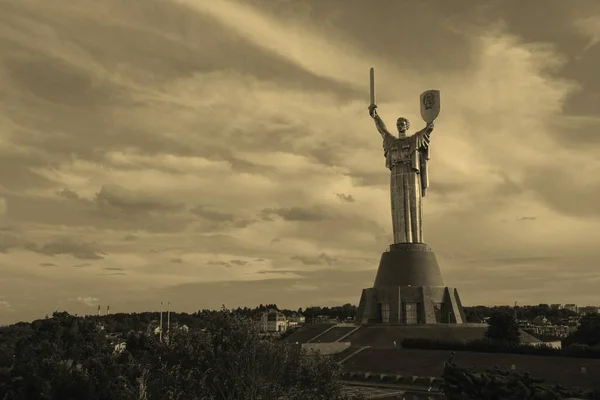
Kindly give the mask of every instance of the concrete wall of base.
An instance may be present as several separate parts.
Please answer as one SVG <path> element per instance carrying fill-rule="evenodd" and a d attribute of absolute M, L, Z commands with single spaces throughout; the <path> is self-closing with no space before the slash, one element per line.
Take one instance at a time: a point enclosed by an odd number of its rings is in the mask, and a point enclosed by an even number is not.
<path fill-rule="evenodd" d="M 433 324 L 440 323 L 447 323 L 460 324 L 466 322 L 466 317 L 456 289 L 442 286 L 423 286 L 419 287 L 409 286 L 388 286 L 383 287 L 363 289 L 357 312 L 356 320 L 359 324 L 380 323 L 396 324 L 415 323 Z M 416 318 L 407 315 L 407 304 L 416 306 Z M 386 322 L 382 311 L 382 303 L 389 309 L 389 315 Z"/>

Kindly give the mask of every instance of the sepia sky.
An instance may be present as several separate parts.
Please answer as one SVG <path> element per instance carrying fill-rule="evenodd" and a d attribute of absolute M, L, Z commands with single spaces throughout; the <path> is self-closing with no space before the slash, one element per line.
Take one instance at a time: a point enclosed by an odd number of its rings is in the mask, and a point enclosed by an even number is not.
<path fill-rule="evenodd" d="M 371 287 L 381 253 L 392 240 L 388 180 L 381 139 L 368 115 L 368 69 L 375 66 L 379 113 L 391 128 L 399 115 L 409 118 L 415 131 L 423 127 L 418 108 L 419 93 L 432 88 L 441 90 L 442 110 L 432 137 L 431 186 L 424 203 L 425 241 L 435 250 L 447 284 L 458 287 L 464 304 L 571 303 L 598 305 L 600 278 L 600 3 L 585 1 L 454 1 L 274 0 L 270 1 L 146 0 L 0 0 L 0 324 L 36 318 L 60 309 L 83 315 L 110 304 L 112 312 L 158 310 L 160 300 L 181 311 L 273 303 L 290 308 L 358 302 L 361 288 Z"/>

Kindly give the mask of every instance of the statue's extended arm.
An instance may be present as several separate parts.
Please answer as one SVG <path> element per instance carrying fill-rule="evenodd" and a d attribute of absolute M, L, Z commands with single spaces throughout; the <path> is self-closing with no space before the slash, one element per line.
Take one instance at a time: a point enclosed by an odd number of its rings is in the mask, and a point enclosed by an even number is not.
<path fill-rule="evenodd" d="M 417 148 L 419 148 L 425 150 L 429 147 L 430 137 L 431 134 L 434 128 L 434 124 L 432 123 L 428 123 L 425 128 L 413 135 L 417 141 Z"/>
<path fill-rule="evenodd" d="M 376 127 L 381 136 L 384 138 L 387 136 L 391 135 L 387 129 L 383 120 L 377 115 L 376 114 L 373 118 L 375 122 Z"/>
<path fill-rule="evenodd" d="M 376 105 L 371 105 L 369 108 L 369 113 L 375 122 L 376 127 L 381 136 L 385 139 L 386 137 L 391 135 L 388 130 L 383 121 L 379 116 L 376 111 Z"/>

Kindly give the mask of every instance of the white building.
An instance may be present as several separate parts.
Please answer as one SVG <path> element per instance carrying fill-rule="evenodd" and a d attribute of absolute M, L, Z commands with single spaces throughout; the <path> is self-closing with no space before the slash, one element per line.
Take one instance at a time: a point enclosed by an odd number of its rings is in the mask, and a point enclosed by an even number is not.
<path fill-rule="evenodd" d="M 576 313 L 578 312 L 578 308 L 576 304 L 565 304 L 563 308 L 566 310 L 568 310 Z"/>
<path fill-rule="evenodd" d="M 578 309 L 578 313 L 582 315 L 589 314 L 598 314 L 599 312 L 599 307 L 595 306 L 584 306 L 586 307 L 581 307 Z"/>
<path fill-rule="evenodd" d="M 276 310 L 272 309 L 262 314 L 261 319 L 261 330 L 268 332 L 281 332 L 287 330 L 288 326 L 288 321 L 284 314 Z"/>
<path fill-rule="evenodd" d="M 295 326 L 302 325 L 305 323 L 305 318 L 306 317 L 301 314 L 297 313 L 293 313 L 287 318 L 288 322 L 288 326 L 291 327 Z"/>

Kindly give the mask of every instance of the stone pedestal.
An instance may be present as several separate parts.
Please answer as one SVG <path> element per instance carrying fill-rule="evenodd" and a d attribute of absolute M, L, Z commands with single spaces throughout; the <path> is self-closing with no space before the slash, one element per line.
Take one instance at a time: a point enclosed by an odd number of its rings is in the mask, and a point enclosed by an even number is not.
<path fill-rule="evenodd" d="M 391 245 L 389 251 L 383 252 L 373 287 L 367 289 L 363 289 L 357 312 L 357 322 L 361 324 L 377 323 L 392 324 L 426 324 L 445 323 L 460 324 L 466 322 L 466 318 L 458 293 L 457 289 L 445 286 L 441 272 L 435 255 L 427 245 L 422 243 L 404 243 Z"/>

